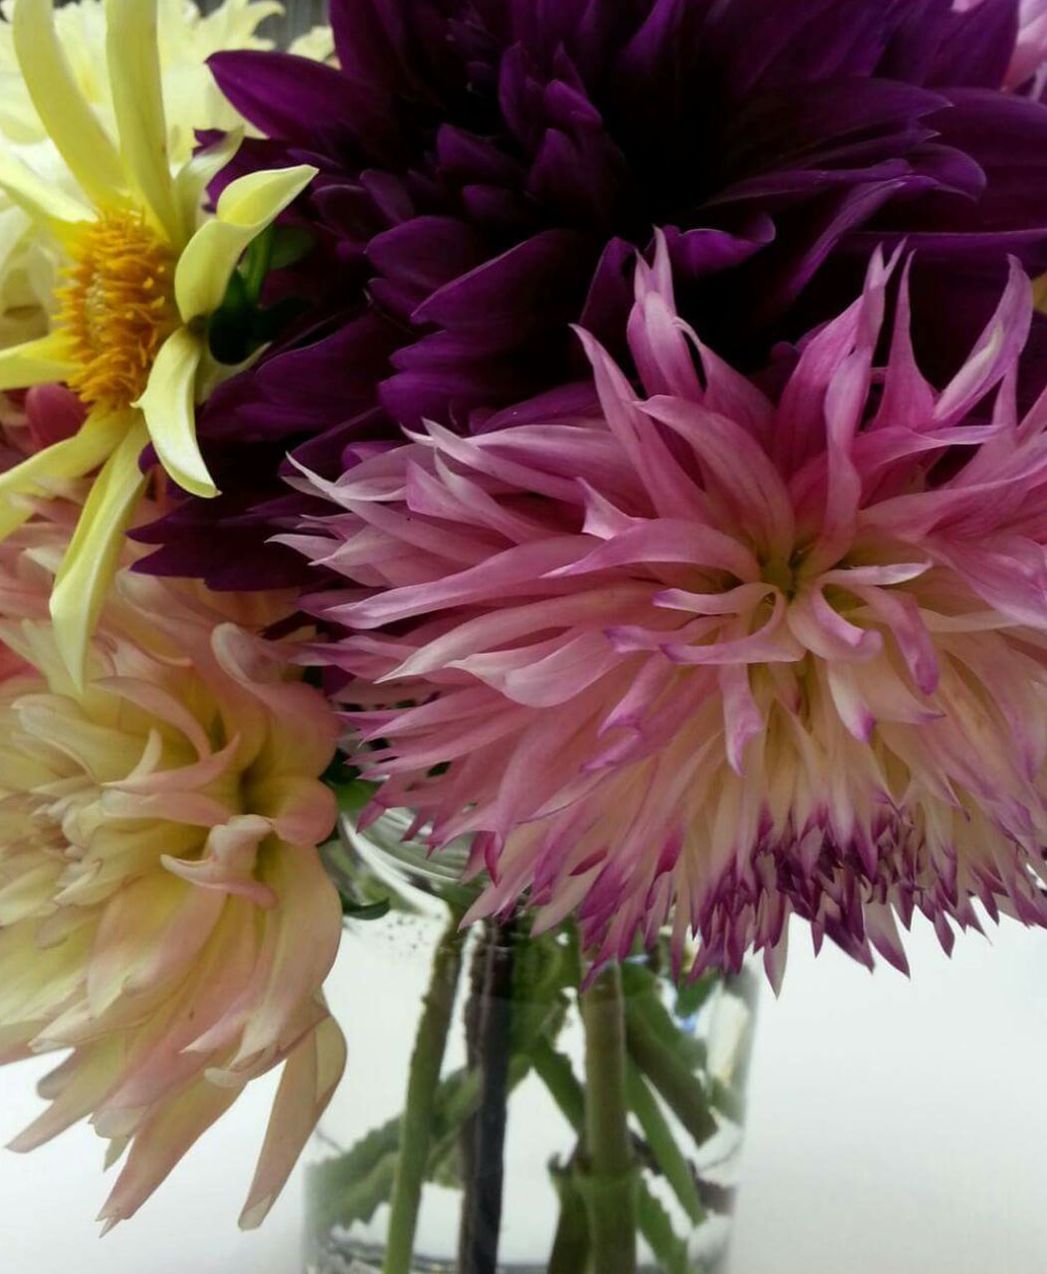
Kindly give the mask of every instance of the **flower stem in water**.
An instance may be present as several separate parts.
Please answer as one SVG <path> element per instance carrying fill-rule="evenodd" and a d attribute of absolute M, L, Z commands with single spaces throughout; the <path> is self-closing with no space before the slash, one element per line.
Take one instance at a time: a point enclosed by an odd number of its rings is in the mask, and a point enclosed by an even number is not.
<path fill-rule="evenodd" d="M 594 1274 L 637 1274 L 637 1202 L 639 1174 L 629 1129 L 626 1090 L 626 1040 L 624 1000 L 620 970 L 615 966 L 603 971 L 589 990 L 580 996 L 586 1043 L 585 1139 L 586 1167 L 582 1180 L 590 1227 L 591 1265 Z"/>
<path fill-rule="evenodd" d="M 460 1274 L 496 1274 L 503 1201 L 504 1155 L 509 1087 L 515 928 L 512 918 L 504 923 L 488 920 L 476 957 L 473 980 L 473 1001 L 470 1007 L 471 1065 L 479 1070 L 481 1093 L 479 1108 L 465 1127 L 464 1147 L 465 1175 L 460 1244 Z"/>
<path fill-rule="evenodd" d="M 431 978 L 411 1060 L 407 1094 L 401 1130 L 401 1141 L 393 1192 L 387 1247 L 382 1274 L 410 1274 L 421 1195 L 427 1169 L 436 1098 L 462 964 L 462 951 L 466 935 L 460 930 L 460 916 L 453 911 L 450 923 L 435 953 Z"/>

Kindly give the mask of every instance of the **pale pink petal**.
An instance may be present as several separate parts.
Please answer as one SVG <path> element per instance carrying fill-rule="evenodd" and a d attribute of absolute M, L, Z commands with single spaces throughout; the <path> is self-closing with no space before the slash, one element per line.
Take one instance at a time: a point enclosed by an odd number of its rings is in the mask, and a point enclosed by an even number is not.
<path fill-rule="evenodd" d="M 287 1181 L 302 1151 L 333 1096 L 344 1070 L 347 1053 L 344 1037 L 332 1018 L 327 1017 L 296 1049 L 286 1061 L 256 1173 L 240 1221 L 242 1228 L 253 1229 L 262 1223 Z"/>
<path fill-rule="evenodd" d="M 738 516 L 744 516 L 768 546 L 777 547 L 791 542 L 794 531 L 793 513 L 787 489 L 763 450 L 746 432 L 731 421 L 700 406 L 676 399 L 654 398 L 644 405 L 644 410 L 655 419 L 667 425 L 687 441 L 699 459 L 709 481 L 726 500 Z"/>
<path fill-rule="evenodd" d="M 1030 280 L 1018 260 L 1011 257 L 1008 283 L 996 311 L 968 360 L 943 392 L 936 405 L 935 418 L 938 425 L 952 425 L 978 403 L 1013 367 L 1027 340 L 1032 317 L 1032 290 Z"/>

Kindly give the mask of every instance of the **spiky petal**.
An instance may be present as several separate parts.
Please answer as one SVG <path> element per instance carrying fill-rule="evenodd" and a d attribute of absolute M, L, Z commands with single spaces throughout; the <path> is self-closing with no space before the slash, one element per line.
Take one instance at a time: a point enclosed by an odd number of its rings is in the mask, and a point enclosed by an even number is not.
<path fill-rule="evenodd" d="M 309 482 L 333 507 L 293 541 L 302 552 L 353 584 L 315 599 L 315 609 L 345 634 L 319 656 L 350 674 L 344 696 L 359 734 L 358 763 L 383 783 L 376 806 L 417 808 L 436 850 L 461 833 L 476 834 L 473 870 L 492 877 L 474 914 L 498 912 L 527 892 L 545 925 L 577 911 L 588 944 L 605 960 L 670 923 L 680 961 L 692 932 L 701 942 L 697 964 L 736 967 L 751 948 L 763 950 L 772 978 L 781 976 L 787 918 L 795 913 L 858 959 L 906 962 L 895 924 L 922 910 L 949 947 L 954 928 L 978 925 L 974 905 L 1047 924 L 1047 906 L 1038 886 L 1047 838 L 1047 403 L 1018 419 L 1013 380 L 1031 318 L 1030 282 L 1016 263 L 994 318 L 956 377 L 940 393 L 920 374 L 910 341 L 908 272 L 877 254 L 859 300 L 806 341 L 779 397 L 772 399 L 712 354 L 677 317 L 664 241 L 652 268 L 641 263 L 628 341 L 646 391 L 640 399 L 604 348 L 583 332 L 601 407 L 597 414 L 462 439 L 433 423 L 410 445 L 363 459 L 336 483 Z M 884 321 L 889 288 L 900 273 L 892 323 Z M 875 352 L 889 335 L 889 356 L 879 368 Z"/>

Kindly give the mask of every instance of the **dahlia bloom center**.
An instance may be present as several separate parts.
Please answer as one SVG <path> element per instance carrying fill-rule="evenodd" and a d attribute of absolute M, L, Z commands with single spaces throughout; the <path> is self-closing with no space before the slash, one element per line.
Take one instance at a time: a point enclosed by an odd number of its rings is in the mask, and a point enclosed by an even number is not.
<path fill-rule="evenodd" d="M 150 773 L 184 773 L 199 769 L 199 747 L 204 741 L 215 757 L 226 760 L 193 789 L 193 799 L 203 808 L 224 811 L 229 823 L 266 807 L 265 799 L 252 791 L 249 776 L 235 764 L 240 740 L 228 737 L 220 721 L 210 720 L 194 747 L 187 737 L 170 730 L 158 735 L 155 720 L 117 697 L 92 694 L 89 720 L 74 699 L 49 694 L 44 683 L 26 685 L 17 679 L 7 686 L 7 711 L 12 729 L 23 739 L 33 739 L 38 752 L 48 754 L 51 771 L 46 781 L 21 794 L 20 800 L 30 832 L 26 843 L 47 854 L 55 872 L 61 906 L 97 904 L 118 893 L 125 883 L 121 876 L 105 875 L 98 852 L 100 832 L 112 818 L 120 784 L 130 777 L 142 787 Z M 209 828 L 186 826 L 173 836 L 166 851 L 176 848 L 183 865 L 205 861 L 209 852 Z M 240 883 L 241 890 L 263 905 L 272 905 L 269 891 Z"/>
<path fill-rule="evenodd" d="M 762 563 L 762 578 L 770 585 L 781 592 L 785 597 L 791 597 L 795 594 L 797 587 L 797 563 L 794 557 L 775 556 L 769 558 Z"/>
<path fill-rule="evenodd" d="M 149 375 L 162 344 L 179 323 L 174 297 L 174 254 L 168 242 L 155 232 L 138 210 L 105 211 L 96 222 L 86 224 L 76 232 L 59 299 L 58 328 L 67 336 L 75 369 L 68 382 L 87 405 L 101 404 L 114 409 L 128 408 L 145 393 Z"/>

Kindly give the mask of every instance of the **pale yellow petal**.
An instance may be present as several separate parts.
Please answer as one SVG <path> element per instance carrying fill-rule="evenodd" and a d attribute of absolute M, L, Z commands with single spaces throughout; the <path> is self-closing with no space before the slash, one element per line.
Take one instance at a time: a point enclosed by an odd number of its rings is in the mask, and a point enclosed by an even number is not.
<path fill-rule="evenodd" d="M 0 475 L 0 498 L 13 494 L 43 496 L 53 491 L 56 485 L 84 476 L 100 466 L 120 443 L 128 428 L 126 415 L 99 415 L 90 416 L 77 434 L 40 451 Z"/>
<path fill-rule="evenodd" d="M 150 1107 L 136 1128 L 129 1157 L 98 1219 L 106 1223 L 101 1233 L 105 1234 L 120 1221 L 130 1219 L 170 1173 L 190 1148 L 228 1109 L 240 1094 L 238 1089 L 222 1089 L 206 1083 L 195 1083 Z"/>
<path fill-rule="evenodd" d="M 157 355 L 145 392 L 136 405 L 144 414 L 149 433 L 161 464 L 174 481 L 187 492 L 203 498 L 212 498 L 218 494 L 199 449 L 195 428 L 195 390 L 197 373 L 203 353 L 203 342 L 186 328 L 180 328 L 169 337 Z"/>
<path fill-rule="evenodd" d="M 27 1153 L 46 1143 L 76 1122 L 89 1116 L 111 1087 L 114 1068 L 121 1066 L 120 1042 L 116 1037 L 99 1041 L 93 1048 L 74 1054 L 63 1067 L 47 1076 L 41 1087 L 50 1093 L 52 1082 L 56 1090 L 48 1108 L 10 1143 L 8 1148 L 18 1153 Z"/>
<path fill-rule="evenodd" d="M 196 233 L 182 255 L 176 271 L 176 299 L 184 322 L 215 312 L 222 302 L 231 276 L 241 256 L 252 240 L 276 219 L 311 182 L 318 170 L 307 164 L 291 168 L 253 173 L 239 179 L 226 188 L 219 199 L 215 218 L 206 222 Z"/>
<path fill-rule="evenodd" d="M 55 183 L 44 180 L 0 146 L 0 188 L 12 202 L 18 205 L 35 221 L 48 226 L 59 234 L 67 224 L 95 220 L 95 213 L 87 204 L 66 193 Z"/>
<path fill-rule="evenodd" d="M 29 388 L 38 385 L 65 380 L 72 369 L 72 364 L 68 358 L 66 342 L 60 334 L 52 333 L 45 337 L 0 351 L 0 391 Z"/>
<path fill-rule="evenodd" d="M 111 140 L 77 85 L 55 30 L 52 0 L 19 0 L 12 19 L 14 44 L 25 83 L 41 121 L 81 188 L 95 204 L 103 206 L 126 188 L 118 154 Z"/>
<path fill-rule="evenodd" d="M 168 154 L 166 122 L 163 103 L 157 37 L 156 0 L 106 0 L 108 69 L 119 136 L 123 167 L 130 185 L 138 192 L 174 245 L 181 246 L 185 239 L 185 228 L 175 195 Z"/>
<path fill-rule="evenodd" d="M 242 129 L 236 128 L 225 133 L 220 140 L 209 147 L 196 153 L 180 170 L 175 178 L 176 194 L 186 226 L 195 227 L 199 212 L 204 202 L 207 189 L 215 177 L 232 160 L 242 143 L 244 134 Z"/>
<path fill-rule="evenodd" d="M 120 561 L 126 533 L 146 482 L 138 461 L 149 438 L 143 421 L 137 422 L 110 457 L 93 486 L 57 576 L 51 596 L 51 611 L 56 645 L 76 685 L 83 685 L 88 645 Z"/>
<path fill-rule="evenodd" d="M 28 521 L 34 514 L 35 510 L 31 501 L 27 498 L 20 499 L 16 496 L 0 501 L 0 540 L 6 539 Z"/>
<path fill-rule="evenodd" d="M 77 434 L 37 453 L 0 475 L 0 541 L 10 535 L 27 521 L 35 512 L 33 500 L 49 496 L 64 483 L 88 474 L 105 461 L 126 431 L 126 418 L 110 417 L 90 417 Z"/>
<path fill-rule="evenodd" d="M 259 1163 L 240 1221 L 241 1229 L 256 1229 L 269 1213 L 342 1078 L 347 1058 L 346 1040 L 334 1019 L 327 1017 L 298 1046 L 287 1060 L 277 1093 Z"/>

